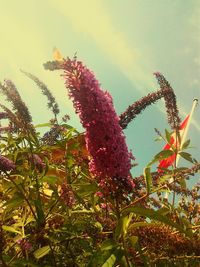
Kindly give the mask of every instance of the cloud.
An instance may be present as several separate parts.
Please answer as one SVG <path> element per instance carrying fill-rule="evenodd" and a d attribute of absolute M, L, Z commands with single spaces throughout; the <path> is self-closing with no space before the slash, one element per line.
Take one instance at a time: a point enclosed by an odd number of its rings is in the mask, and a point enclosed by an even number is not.
<path fill-rule="evenodd" d="M 19 14 L 17 9 L 16 12 L 9 12 L 9 9 L 0 9 L 0 32 L 1 38 L 0 61 L 0 79 L 1 81 L 6 78 L 13 80 L 24 100 L 31 109 L 33 114 L 38 117 L 39 112 L 42 119 L 50 115 L 45 115 L 43 111 L 46 107 L 45 98 L 41 94 L 39 89 L 37 89 L 35 84 L 22 74 L 19 70 L 21 68 L 35 75 L 47 84 L 58 102 L 66 111 L 64 112 L 73 112 L 73 108 L 70 100 L 66 96 L 66 91 L 63 82 L 58 73 L 54 73 L 44 70 L 42 65 L 46 59 L 51 60 L 51 51 L 49 52 L 48 36 L 45 36 L 42 26 L 39 29 L 37 24 L 27 21 L 21 16 Z M 45 103 L 43 107 L 41 106 Z"/>
<path fill-rule="evenodd" d="M 193 118 L 191 119 L 191 123 L 200 133 L 200 126 L 198 122 Z M 184 111 L 182 112 L 181 112 L 183 116 L 187 117 L 186 116 L 189 114 Z M 196 107 L 195 108 L 195 109 L 198 108 L 198 103 Z M 194 113 L 195 115 L 195 111 L 194 109 Z M 182 109 L 184 110 L 186 109 Z"/>
<path fill-rule="evenodd" d="M 81 33 L 94 41 L 113 63 L 117 65 L 120 70 L 133 84 L 135 89 L 144 95 L 150 92 L 145 88 L 155 88 L 155 84 L 152 77 L 150 74 L 152 70 L 143 63 L 141 56 L 141 51 L 129 45 L 126 39 L 126 36 L 115 27 L 111 19 L 111 16 L 103 5 L 101 1 L 97 0 L 88 0 L 80 1 L 76 0 L 72 1 L 55 0 L 51 0 L 57 10 L 65 16 L 69 20 L 71 24 L 78 33 Z M 199 132 L 200 128 L 196 120 L 192 119 L 191 123 L 195 126 Z M 165 113 L 164 105 L 159 105 L 158 108 L 161 112 Z M 183 110 L 182 114 L 186 113 Z"/>
<path fill-rule="evenodd" d="M 155 86 L 151 79 L 147 80 L 148 75 L 145 71 L 145 66 L 141 66 L 140 57 L 140 52 L 136 49 L 129 45 L 124 34 L 117 29 L 113 24 L 110 15 L 103 5 L 101 1 L 95 0 L 74 1 L 52 0 L 52 2 L 55 6 L 70 22 L 76 31 L 82 33 L 93 40 L 114 64 L 116 64 L 121 71 L 135 86 L 135 88 L 140 92 L 145 93 L 149 92 L 144 87 Z"/>

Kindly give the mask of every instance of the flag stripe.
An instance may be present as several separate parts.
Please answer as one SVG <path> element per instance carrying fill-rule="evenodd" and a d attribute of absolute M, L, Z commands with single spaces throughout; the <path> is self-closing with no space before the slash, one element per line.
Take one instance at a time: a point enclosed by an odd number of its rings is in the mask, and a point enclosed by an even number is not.
<path fill-rule="evenodd" d="M 176 157 L 175 152 L 173 155 L 167 158 L 160 161 L 158 168 L 158 172 L 161 172 L 163 168 L 167 168 L 172 165 L 175 161 Z M 170 144 L 168 143 L 164 146 L 163 150 L 170 150 L 172 145 L 175 146 L 179 147 L 180 144 L 175 139 L 175 134 L 174 132 L 171 136 L 170 140 Z M 183 134 L 188 122 L 190 115 L 188 115 L 181 124 L 179 128 L 181 139 L 183 135 Z"/>

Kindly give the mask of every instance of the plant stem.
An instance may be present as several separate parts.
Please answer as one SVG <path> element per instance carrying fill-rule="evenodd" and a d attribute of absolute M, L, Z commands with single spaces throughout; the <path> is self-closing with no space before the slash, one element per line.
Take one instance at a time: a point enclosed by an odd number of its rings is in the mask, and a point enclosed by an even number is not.
<path fill-rule="evenodd" d="M 123 207 L 121 211 L 122 211 L 128 208 L 133 206 L 142 200 L 157 192 L 167 186 L 166 184 L 165 184 L 161 186 L 152 191 L 148 194 L 147 193 L 145 194 L 141 197 L 137 199 L 130 204 L 126 206 L 124 208 Z M 172 181 L 167 184 L 170 184 L 174 183 L 174 178 L 173 181 Z M 177 181 L 181 179 L 182 178 L 175 180 Z"/>
<path fill-rule="evenodd" d="M 52 261 L 55 267 L 57 266 L 55 257 L 53 249 L 49 240 L 48 244 L 49 242 L 49 246 L 51 251 L 52 257 Z"/>
<path fill-rule="evenodd" d="M 131 267 L 131 265 L 130 265 L 127 253 L 126 248 L 124 237 L 122 237 L 122 243 L 124 251 L 124 256 L 128 267 Z"/>
<path fill-rule="evenodd" d="M 11 176 L 6 173 L 7 177 L 11 183 L 15 184 L 14 185 L 17 189 L 22 195 L 25 200 L 27 203 L 36 221 L 37 221 L 37 217 L 28 199 L 23 191 L 24 190 L 20 190 L 22 189 L 17 185 L 17 183 L 10 177 Z"/>

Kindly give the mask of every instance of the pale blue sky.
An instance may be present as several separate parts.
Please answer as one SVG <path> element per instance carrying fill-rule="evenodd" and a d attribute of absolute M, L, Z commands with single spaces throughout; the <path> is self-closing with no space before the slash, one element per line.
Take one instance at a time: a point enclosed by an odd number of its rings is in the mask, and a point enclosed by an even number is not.
<path fill-rule="evenodd" d="M 48 60 L 52 60 L 52 50 L 54 46 L 58 47 L 64 56 L 73 56 L 76 51 L 79 59 L 84 61 L 87 66 L 93 70 L 104 88 L 112 94 L 118 115 L 125 110 L 127 106 L 143 96 L 159 88 L 152 74 L 155 70 L 162 72 L 166 77 L 173 87 L 177 95 L 179 109 L 183 118 L 190 111 L 194 97 L 200 97 L 200 0 L 194 0 L 72 0 L 23 0 L 19 1 L 11 0 L 4 1 L 0 0 L 0 33 L 1 37 L 0 48 L 0 79 L 9 78 L 16 84 L 23 98 L 31 110 L 35 123 L 46 122 L 52 116 L 46 108 L 45 97 L 41 95 L 39 89 L 18 70 L 21 68 L 37 76 L 47 84 L 59 102 L 63 114 L 68 113 L 72 116 L 71 123 L 80 129 L 78 118 L 74 115 L 72 105 L 67 96 L 63 81 L 58 72 L 48 72 L 43 69 L 42 64 Z M 164 105 L 161 101 L 154 106 L 148 109 L 133 122 L 125 131 L 129 148 L 132 149 L 139 166 L 135 168 L 135 172 L 139 173 L 152 156 L 161 149 L 163 144 L 154 142 L 155 135 L 154 126 L 162 131 L 168 126 L 164 112 Z M 192 145 L 198 147 L 192 152 L 199 158 L 199 140 L 200 128 L 199 121 L 200 109 L 196 108 L 189 134 L 192 139 Z"/>

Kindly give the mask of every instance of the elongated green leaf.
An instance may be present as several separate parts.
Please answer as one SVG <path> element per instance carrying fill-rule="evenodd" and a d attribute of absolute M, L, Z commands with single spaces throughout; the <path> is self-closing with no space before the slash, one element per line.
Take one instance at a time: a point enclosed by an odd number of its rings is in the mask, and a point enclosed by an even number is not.
<path fill-rule="evenodd" d="M 37 215 L 37 219 L 39 220 L 37 220 L 40 225 L 44 223 L 45 218 L 44 213 L 41 202 L 38 198 L 37 200 L 34 201 L 35 206 Z"/>
<path fill-rule="evenodd" d="M 101 267 L 113 253 L 114 249 L 110 249 L 112 250 L 105 250 L 103 251 L 99 250 L 94 253 L 91 258 L 88 264 L 88 267 Z"/>
<path fill-rule="evenodd" d="M 55 174 L 55 176 L 51 175 L 47 175 L 42 178 L 43 182 L 46 182 L 50 184 L 51 185 L 55 185 L 55 184 L 58 179 L 56 176 Z"/>
<path fill-rule="evenodd" d="M 114 244 L 114 246 L 112 249 L 100 249 L 96 252 L 93 255 L 90 260 L 88 264 L 88 267 L 111 267 L 116 266 L 117 263 L 121 261 L 121 260 L 124 255 L 124 251 L 118 246 L 117 248 Z M 103 247 L 104 248 L 104 244 Z M 111 245 L 110 247 L 112 247 Z"/>
<path fill-rule="evenodd" d="M 125 236 L 127 232 L 128 228 L 132 218 L 133 214 L 129 214 L 125 216 L 122 216 L 119 220 L 118 224 L 116 228 L 114 236 L 116 237 L 114 238 L 118 240 L 121 236 Z"/>
<path fill-rule="evenodd" d="M 175 153 L 171 150 L 162 150 L 162 151 L 155 155 L 154 159 L 146 166 L 149 167 L 153 164 L 161 160 L 169 157 L 173 155 Z"/>
<path fill-rule="evenodd" d="M 14 227 L 3 225 L 2 228 L 4 231 L 12 232 L 13 233 L 20 234 L 22 233 L 14 228 Z"/>
<path fill-rule="evenodd" d="M 110 267 L 114 266 L 114 265 L 116 261 L 116 255 L 115 254 L 111 254 L 110 256 L 105 262 L 102 266 L 103 267 Z"/>
<path fill-rule="evenodd" d="M 152 186 L 152 178 L 151 174 L 150 167 L 146 167 L 144 170 L 144 176 L 146 183 L 147 194 L 150 194 Z"/>
<path fill-rule="evenodd" d="M 75 185 L 77 184 L 72 185 L 73 188 L 75 188 L 77 193 L 83 197 L 88 195 L 92 195 L 91 194 L 96 192 L 98 188 L 96 184 L 92 184 L 86 183 L 88 184 L 82 184 L 78 186 Z"/>
<path fill-rule="evenodd" d="M 187 186 L 186 182 L 184 178 L 181 179 L 177 182 L 180 184 L 181 188 L 186 189 L 187 187 Z"/>
<path fill-rule="evenodd" d="M 110 250 L 118 246 L 118 244 L 112 239 L 108 239 L 104 241 L 101 246 L 101 250 Z"/>
<path fill-rule="evenodd" d="M 161 215 L 165 216 L 170 213 L 170 209 L 167 207 L 161 207 L 158 211 L 157 209 L 157 213 L 161 214 Z"/>
<path fill-rule="evenodd" d="M 15 264 L 10 266 L 19 267 L 24 267 L 22 266 L 26 267 L 28 266 L 31 267 L 39 267 L 41 266 L 37 264 L 31 261 L 31 260 L 18 259 L 14 261 L 13 264 Z"/>
<path fill-rule="evenodd" d="M 90 214 L 95 212 L 93 210 L 89 210 L 83 209 L 81 210 L 77 210 L 71 211 L 71 214 L 80 214 L 82 213 L 85 214 L 83 213 L 88 214 L 86 213 Z"/>
<path fill-rule="evenodd" d="M 46 127 L 51 127 L 53 125 L 50 123 L 45 123 L 41 124 L 38 124 L 33 127 L 37 128 Z"/>
<path fill-rule="evenodd" d="M 135 245 L 135 246 L 138 251 L 141 258 L 143 262 L 143 266 L 145 267 L 149 267 L 149 265 L 150 267 L 149 262 L 150 264 L 148 256 L 146 254 L 145 256 L 144 249 L 141 248 L 139 243 L 138 241 Z"/>
<path fill-rule="evenodd" d="M 43 247 L 42 247 L 38 249 L 34 252 L 34 255 L 36 259 L 39 259 L 43 257 L 49 253 L 50 251 L 50 246 L 45 246 Z"/>
<path fill-rule="evenodd" d="M 168 157 L 173 155 L 175 153 L 171 150 L 162 150 L 162 151 L 158 153 L 155 157 L 155 159 L 159 160 L 164 159 Z"/>
<path fill-rule="evenodd" d="M 186 217 L 182 216 L 179 216 L 179 220 L 183 227 L 188 233 L 188 235 L 189 233 L 191 237 L 193 234 L 192 230 L 192 226 L 189 221 L 188 221 Z"/>
<path fill-rule="evenodd" d="M 144 207 L 133 206 L 135 207 L 130 207 L 125 209 L 123 212 L 124 216 L 128 215 L 127 214 L 127 213 L 132 212 L 141 216 L 147 217 L 153 220 L 155 220 L 161 222 L 174 228 L 175 228 L 181 232 L 185 233 L 188 236 L 192 236 L 187 231 L 178 224 L 169 219 L 168 217 L 161 214 L 160 214 L 159 210 L 157 211 L 156 211 L 152 209 L 142 208 Z"/>
<path fill-rule="evenodd" d="M 161 184 L 165 182 L 171 178 L 173 176 L 169 174 L 166 175 L 164 175 L 160 177 L 158 185 L 159 184 Z"/>
<path fill-rule="evenodd" d="M 179 155 L 186 160 L 192 163 L 194 163 L 192 157 L 190 156 L 192 155 L 186 152 L 179 152 Z"/>
<path fill-rule="evenodd" d="M 165 136 L 168 143 L 168 144 L 172 143 L 170 142 L 171 140 L 171 134 L 166 128 L 165 131 Z"/>
<path fill-rule="evenodd" d="M 129 241 L 134 248 L 137 243 L 138 241 L 138 236 L 131 236 L 129 239 Z"/>
<path fill-rule="evenodd" d="M 25 226 L 34 221 L 36 220 L 32 217 L 28 217 L 25 224 L 23 225 Z"/>
<path fill-rule="evenodd" d="M 14 261 L 14 265 L 11 266 L 20 267 L 24 267 L 22 266 L 26 267 L 28 266 L 31 267 L 39 267 L 41 266 L 37 264 L 31 261 L 31 260 L 18 259 Z"/>
<path fill-rule="evenodd" d="M 183 150 L 188 148 L 190 144 L 190 139 L 187 139 L 189 140 L 185 141 L 181 148 Z"/>
<path fill-rule="evenodd" d="M 160 136 L 156 138 L 153 140 L 157 142 L 158 141 L 160 141 L 164 139 Z"/>
<path fill-rule="evenodd" d="M 19 207 L 23 202 L 24 201 L 23 196 L 19 195 L 21 194 L 15 194 L 17 195 L 5 203 L 5 205 L 6 209 L 10 209 Z"/>
<path fill-rule="evenodd" d="M 157 224 L 155 223 L 149 223 L 145 221 L 146 222 L 138 222 L 132 223 L 129 227 L 129 229 L 135 229 L 133 228 L 143 227 L 154 226 Z"/>

